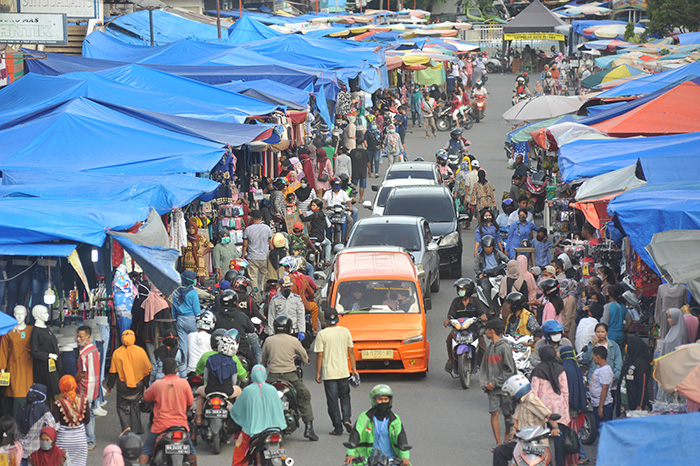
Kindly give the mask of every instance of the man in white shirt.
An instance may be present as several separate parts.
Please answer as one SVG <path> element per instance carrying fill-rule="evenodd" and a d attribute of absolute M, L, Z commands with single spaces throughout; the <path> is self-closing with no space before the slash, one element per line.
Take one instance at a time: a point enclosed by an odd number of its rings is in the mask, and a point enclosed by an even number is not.
<path fill-rule="evenodd" d="M 211 336 L 209 332 L 214 330 L 216 322 L 216 316 L 210 311 L 204 311 L 199 314 L 196 319 L 197 331 L 189 333 L 187 338 L 188 344 L 188 350 L 187 373 L 196 372 L 196 367 L 201 357 L 204 353 L 212 351 L 211 342 Z"/>
<path fill-rule="evenodd" d="M 334 206 L 346 204 L 349 210 L 345 213 L 347 220 L 346 224 L 344 241 L 347 241 L 347 237 L 352 228 L 357 215 L 358 215 L 357 210 L 352 206 L 352 202 L 347 193 L 341 189 L 342 187 L 342 181 L 336 177 L 331 182 L 331 189 L 325 193 L 322 199 L 326 209 Z M 351 215 L 348 214 L 350 211 Z"/>
<path fill-rule="evenodd" d="M 352 161 L 349 155 L 347 154 L 345 149 L 339 146 L 337 156 L 335 157 L 334 164 L 334 168 L 335 170 L 334 175 L 338 177 L 344 174 L 351 178 L 352 170 Z"/>
<path fill-rule="evenodd" d="M 598 323 L 597 319 L 591 316 L 590 305 L 588 305 L 583 308 L 587 312 L 587 316 L 581 319 L 577 325 L 574 344 L 577 354 L 581 352 L 593 339 L 595 335 L 595 327 Z"/>

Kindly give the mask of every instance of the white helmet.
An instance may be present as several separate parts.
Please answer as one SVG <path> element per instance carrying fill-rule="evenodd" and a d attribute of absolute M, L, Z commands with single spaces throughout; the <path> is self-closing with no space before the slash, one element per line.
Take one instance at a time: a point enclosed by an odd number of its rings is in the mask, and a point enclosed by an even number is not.
<path fill-rule="evenodd" d="M 220 338 L 217 349 L 218 352 L 226 356 L 232 357 L 236 355 L 238 351 L 239 344 L 237 336 L 238 336 L 238 332 L 234 329 L 228 331 Z"/>
<path fill-rule="evenodd" d="M 196 326 L 198 330 L 204 330 L 208 332 L 214 330 L 216 322 L 216 318 L 214 314 L 210 311 L 204 311 L 199 314 L 196 318 Z"/>
<path fill-rule="evenodd" d="M 478 160 L 474 159 L 473 161 L 472 159 L 471 166 L 473 168 L 480 168 L 480 164 Z"/>
<path fill-rule="evenodd" d="M 280 265 L 284 267 L 288 267 L 289 269 L 289 273 L 293 273 L 297 271 L 299 267 L 298 266 L 298 262 L 296 257 L 294 256 L 287 256 L 282 258 L 279 262 Z"/>
<path fill-rule="evenodd" d="M 523 374 L 517 374 L 510 377 L 504 384 L 502 388 L 504 392 L 505 392 L 515 400 L 518 400 L 532 389 L 529 381 Z"/>

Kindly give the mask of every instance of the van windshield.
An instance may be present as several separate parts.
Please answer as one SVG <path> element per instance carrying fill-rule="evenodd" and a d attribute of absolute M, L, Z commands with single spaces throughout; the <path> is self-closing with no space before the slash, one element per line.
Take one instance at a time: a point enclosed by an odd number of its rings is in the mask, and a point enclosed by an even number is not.
<path fill-rule="evenodd" d="M 392 199 L 387 203 L 384 215 L 407 215 L 424 217 L 429 223 L 442 222 L 451 222 L 455 220 L 454 204 L 451 198 L 431 196 L 427 197 L 416 193 L 416 196 L 408 196 L 396 197 Z"/>
<path fill-rule="evenodd" d="M 335 307 L 339 314 L 368 313 L 372 314 L 391 313 L 400 313 L 417 314 L 421 312 L 418 302 L 416 288 L 413 282 L 396 280 L 368 280 L 366 281 L 343 281 L 338 286 Z"/>
<path fill-rule="evenodd" d="M 410 178 L 417 179 L 435 179 L 434 173 L 432 169 L 420 170 L 399 169 L 395 169 L 388 172 L 386 179 L 406 179 Z"/>

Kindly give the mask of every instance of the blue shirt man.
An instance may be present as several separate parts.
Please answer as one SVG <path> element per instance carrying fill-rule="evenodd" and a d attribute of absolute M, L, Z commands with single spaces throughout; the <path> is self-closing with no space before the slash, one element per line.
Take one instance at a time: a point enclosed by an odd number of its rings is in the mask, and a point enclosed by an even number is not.
<path fill-rule="evenodd" d="M 521 208 L 518 213 L 518 221 L 510 225 L 507 243 L 507 250 L 508 256 L 512 259 L 516 258 L 515 249 L 516 247 L 520 247 L 522 240 L 531 240 L 533 231 L 537 231 L 538 227 L 532 222 L 527 220 L 527 209 Z"/>

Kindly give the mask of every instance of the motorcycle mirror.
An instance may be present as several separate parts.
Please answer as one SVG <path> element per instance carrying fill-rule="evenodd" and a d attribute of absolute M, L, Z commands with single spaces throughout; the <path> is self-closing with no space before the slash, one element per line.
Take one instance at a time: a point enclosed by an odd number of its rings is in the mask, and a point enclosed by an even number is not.
<path fill-rule="evenodd" d="M 554 421 L 558 421 L 561 419 L 561 415 L 559 414 L 554 413 L 549 416 L 549 420 Z"/>
<path fill-rule="evenodd" d="M 377 185 L 372 185 L 371 188 L 372 191 L 377 192 L 379 191 L 379 186 Z"/>
<path fill-rule="evenodd" d="M 438 243 L 434 242 L 430 242 L 427 247 L 427 250 L 430 251 L 437 251 L 439 250 L 439 246 Z"/>
<path fill-rule="evenodd" d="M 337 244 L 333 247 L 333 251 L 336 253 L 338 253 L 344 249 L 345 245 L 344 245 L 340 243 L 338 244 Z"/>
<path fill-rule="evenodd" d="M 412 449 L 412 446 L 407 444 L 402 444 L 404 445 L 399 445 L 398 448 L 401 451 L 408 451 Z"/>
<path fill-rule="evenodd" d="M 372 208 L 372 204 L 371 201 L 364 201 L 362 205 L 363 205 L 364 208 L 370 209 Z"/>
<path fill-rule="evenodd" d="M 257 317 L 253 317 L 252 316 L 251 321 L 254 325 L 258 325 L 262 323 L 262 321 Z"/>
<path fill-rule="evenodd" d="M 315 271 L 314 274 L 314 278 L 316 281 L 320 281 L 322 282 L 326 280 L 326 278 L 327 278 L 325 273 L 321 271 Z"/>
<path fill-rule="evenodd" d="M 349 449 L 355 449 L 357 446 L 357 444 L 352 442 L 343 442 L 343 446 Z"/>
<path fill-rule="evenodd" d="M 465 214 L 460 214 L 458 220 L 460 222 L 465 222 L 469 220 L 469 216 Z"/>

